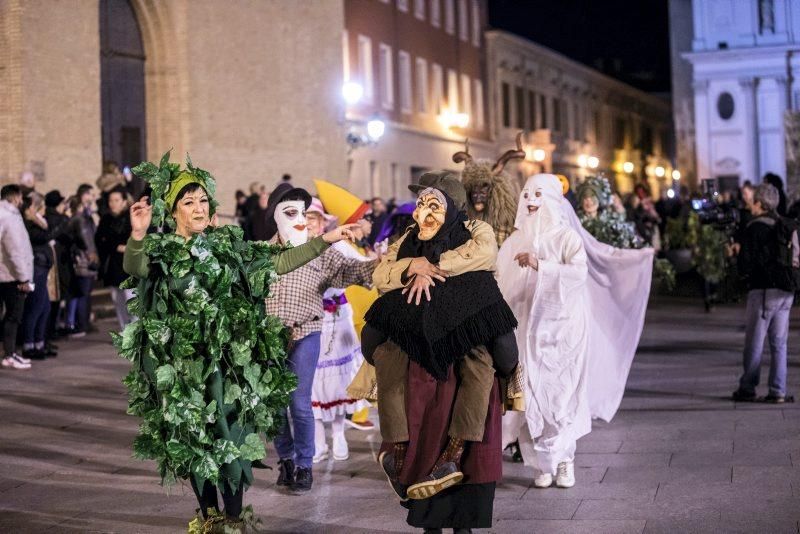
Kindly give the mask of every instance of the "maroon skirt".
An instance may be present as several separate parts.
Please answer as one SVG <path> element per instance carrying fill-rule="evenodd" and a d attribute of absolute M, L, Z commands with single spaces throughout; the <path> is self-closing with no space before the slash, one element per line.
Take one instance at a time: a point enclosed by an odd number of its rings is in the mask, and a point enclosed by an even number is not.
<path fill-rule="evenodd" d="M 409 512 L 408 523 L 419 528 L 487 528 L 491 526 L 491 514 L 495 483 L 502 479 L 502 415 L 499 384 L 495 378 L 488 408 L 483 442 L 467 442 L 461 464 L 465 477 L 463 483 L 453 487 L 430 499 L 408 502 Z M 449 426 L 458 385 L 458 380 L 451 365 L 446 381 L 437 381 L 418 364 L 410 361 L 406 394 L 406 412 L 410 439 L 403 467 L 398 479 L 404 484 L 411 485 L 427 477 L 447 443 Z M 483 513 L 465 517 L 457 509 L 462 495 L 469 500 L 473 510 L 480 509 Z M 393 444 L 384 442 L 380 450 L 389 450 Z M 484 488 L 464 486 L 487 485 Z M 489 502 L 473 502 L 477 498 L 481 501 Z"/>

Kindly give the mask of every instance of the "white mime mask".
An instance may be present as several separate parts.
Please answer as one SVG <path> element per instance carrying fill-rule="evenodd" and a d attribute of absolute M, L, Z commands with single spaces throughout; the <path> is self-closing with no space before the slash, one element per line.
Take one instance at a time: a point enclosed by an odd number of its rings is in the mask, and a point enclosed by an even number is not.
<path fill-rule="evenodd" d="M 283 243 L 290 243 L 294 246 L 302 245 L 308 241 L 308 232 L 305 212 L 306 208 L 304 200 L 291 200 L 278 203 L 275 210 L 274 218 L 278 229 L 278 233 Z"/>

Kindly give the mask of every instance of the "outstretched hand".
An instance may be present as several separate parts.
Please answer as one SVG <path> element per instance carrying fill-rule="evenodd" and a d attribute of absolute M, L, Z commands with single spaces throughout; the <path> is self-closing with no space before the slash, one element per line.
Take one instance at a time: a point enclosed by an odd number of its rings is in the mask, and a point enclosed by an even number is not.
<path fill-rule="evenodd" d="M 340 226 L 322 235 L 323 239 L 326 243 L 332 244 L 345 239 L 355 242 L 356 240 L 354 231 L 359 228 L 359 224 L 355 223 Z"/>
<path fill-rule="evenodd" d="M 148 197 L 144 197 L 130 207 L 130 215 L 132 231 L 131 236 L 134 239 L 138 241 L 144 239 L 151 224 L 152 218 L 152 207 L 148 202 Z"/>

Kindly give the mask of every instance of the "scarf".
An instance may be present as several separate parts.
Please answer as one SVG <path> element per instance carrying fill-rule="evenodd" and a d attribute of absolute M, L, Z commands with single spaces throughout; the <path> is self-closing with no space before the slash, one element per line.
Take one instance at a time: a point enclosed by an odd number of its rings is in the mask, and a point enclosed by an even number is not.
<path fill-rule="evenodd" d="M 431 289 L 431 302 L 424 299 L 419 305 L 407 303 L 407 296 L 399 289 L 387 293 L 376 300 L 366 314 L 366 322 L 383 333 L 438 381 L 446 380 L 449 367 L 475 347 L 487 344 L 498 336 L 511 332 L 517 325 L 516 319 L 502 296 L 492 273 L 487 271 L 475 271 L 448 278 L 445 283 L 438 282 Z M 467 216 L 455 208 L 451 199 L 447 198 L 448 206 L 444 224 L 430 241 L 419 240 L 417 224 L 411 227 L 399 249 L 398 259 L 421 256 L 436 264 L 441 254 L 466 243 L 472 236 L 463 223 Z"/>

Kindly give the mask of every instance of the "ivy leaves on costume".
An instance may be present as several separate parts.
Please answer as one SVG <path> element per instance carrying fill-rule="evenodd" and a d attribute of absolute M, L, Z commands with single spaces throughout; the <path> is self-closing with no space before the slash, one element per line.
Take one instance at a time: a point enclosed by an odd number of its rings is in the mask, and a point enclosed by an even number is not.
<path fill-rule="evenodd" d="M 271 284 L 276 280 L 274 257 L 282 248 L 262 242 L 244 242 L 241 228 L 223 225 L 187 239 L 172 233 L 148 233 L 144 245 L 151 269 L 147 279 L 128 279 L 123 287 L 136 288 L 136 297 L 127 303 L 129 311 L 138 318 L 120 334 L 111 334 L 119 354 L 132 362 L 132 369 L 123 381 L 129 390 L 129 414 L 143 418 L 133 447 L 136 458 L 156 460 L 163 483 L 168 484 L 191 475 L 201 488 L 206 479 L 222 487 L 226 482 L 233 489 L 252 483 L 251 462 L 265 457 L 266 452 L 259 434 L 275 435 L 281 409 L 288 405 L 291 391 L 296 388 L 296 377 L 286 369 L 287 331 L 276 317 L 266 315 L 265 302 Z M 147 162 L 134 170 L 149 182 L 153 190 L 154 224 L 173 221 L 162 199 L 171 181 L 179 174 L 179 166 L 169 162 L 167 153 L 158 168 Z M 212 197 L 214 178 L 189 163 L 188 168 Z"/>
<path fill-rule="evenodd" d="M 613 208 L 612 193 L 609 181 L 603 176 L 590 176 L 579 186 L 578 197 L 582 199 L 586 194 L 593 194 L 598 200 L 598 209 L 597 216 L 593 218 L 587 216 L 579 202 L 578 211 L 580 221 L 586 230 L 599 241 L 615 247 L 624 249 L 635 248 L 642 248 L 644 244 L 641 238 L 637 235 L 633 224 L 628 222 L 625 214 L 616 212 Z"/>

